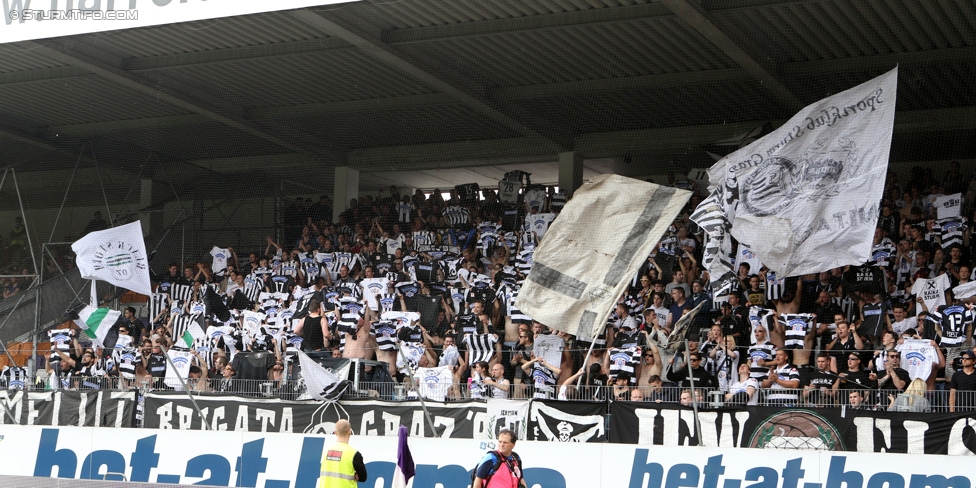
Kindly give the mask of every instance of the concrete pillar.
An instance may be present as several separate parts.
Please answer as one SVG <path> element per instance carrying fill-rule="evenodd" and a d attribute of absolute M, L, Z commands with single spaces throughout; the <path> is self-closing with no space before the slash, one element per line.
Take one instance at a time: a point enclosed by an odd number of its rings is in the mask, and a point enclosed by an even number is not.
<path fill-rule="evenodd" d="M 565 191 L 568 197 L 572 197 L 574 191 L 580 187 L 582 183 L 583 167 L 583 159 L 581 154 L 576 151 L 568 152 L 559 153 L 559 162 L 558 181 L 560 190 Z"/>
<path fill-rule="evenodd" d="M 359 198 L 359 171 L 349 167 L 341 166 L 335 168 L 334 192 L 333 205 L 333 221 L 338 222 L 339 215 L 345 210 L 349 208 L 349 200 Z"/>

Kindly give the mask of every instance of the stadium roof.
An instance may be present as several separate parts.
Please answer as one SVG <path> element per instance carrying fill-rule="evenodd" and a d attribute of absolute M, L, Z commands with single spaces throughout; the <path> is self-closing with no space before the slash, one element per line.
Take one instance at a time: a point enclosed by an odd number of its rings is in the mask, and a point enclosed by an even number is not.
<path fill-rule="evenodd" d="M 16 168 L 29 207 L 55 206 L 77 161 L 82 177 L 117 180 L 151 178 L 191 195 L 212 194 L 245 187 L 258 192 L 267 177 L 286 176 L 316 191 L 331 192 L 335 166 L 358 168 L 363 190 L 396 183 L 426 188 L 497 179 L 513 165 L 556 161 L 559 152 L 578 151 L 587 161 L 587 173 L 659 174 L 712 164 L 707 151 L 725 154 L 753 129 L 786 120 L 800 107 L 900 66 L 900 81 L 892 162 L 976 158 L 976 90 L 976 4 L 969 0 L 835 0 L 813 1 L 769 0 L 399 0 L 370 1 L 0 45 L 0 155 Z M 103 196 L 94 191 L 87 198 L 100 205 Z"/>

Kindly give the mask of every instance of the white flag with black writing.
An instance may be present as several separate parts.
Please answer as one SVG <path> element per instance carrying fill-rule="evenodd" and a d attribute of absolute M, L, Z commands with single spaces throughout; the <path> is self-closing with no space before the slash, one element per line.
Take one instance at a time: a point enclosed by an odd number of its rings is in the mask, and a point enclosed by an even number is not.
<path fill-rule="evenodd" d="M 140 221 L 136 221 L 128 224 L 104 230 L 91 232 L 72 244 L 71 248 L 76 255 L 76 262 L 82 278 L 105 281 L 114 285 L 148 296 L 152 294 L 146 250 Z"/>
<path fill-rule="evenodd" d="M 867 82 L 807 106 L 778 129 L 722 159 L 709 170 L 710 184 L 720 195 L 729 196 L 729 187 L 736 192 L 734 206 L 724 208 L 732 236 L 752 249 L 764 264 L 782 276 L 796 276 L 867 261 L 871 256 L 871 246 L 886 175 L 895 109 L 897 68 Z M 714 210 L 716 199 L 709 202 Z"/>
<path fill-rule="evenodd" d="M 599 176 L 579 189 L 552 224 L 534 255 L 531 270 L 517 298 L 516 307 L 530 317 L 552 328 L 573 334 L 582 329 L 585 335 L 592 336 L 597 327 L 603 325 L 621 294 L 660 238 L 691 196 L 691 192 L 653 184 L 617 175 L 608 174 Z"/>

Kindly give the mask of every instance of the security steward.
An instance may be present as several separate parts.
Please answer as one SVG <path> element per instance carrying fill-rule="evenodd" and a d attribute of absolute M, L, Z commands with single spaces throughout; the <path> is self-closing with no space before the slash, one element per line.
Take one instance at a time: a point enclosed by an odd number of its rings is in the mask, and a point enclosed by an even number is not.
<path fill-rule="evenodd" d="M 325 450 L 322 460 L 318 488 L 358 488 L 358 483 L 367 481 L 367 473 L 362 454 L 348 444 L 352 431 L 348 420 L 343 419 L 336 422 L 335 433 L 337 437 L 337 442 Z"/>

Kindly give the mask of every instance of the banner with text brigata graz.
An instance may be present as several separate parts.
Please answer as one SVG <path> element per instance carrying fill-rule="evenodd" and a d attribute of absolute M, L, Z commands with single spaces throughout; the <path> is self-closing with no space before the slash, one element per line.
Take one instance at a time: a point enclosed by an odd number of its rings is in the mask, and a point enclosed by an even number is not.
<path fill-rule="evenodd" d="M 0 7 L 3 18 L 0 22 L 0 44 L 5 43 L 158 25 L 295 9 L 346 2 L 346 0 L 1 0 Z"/>

